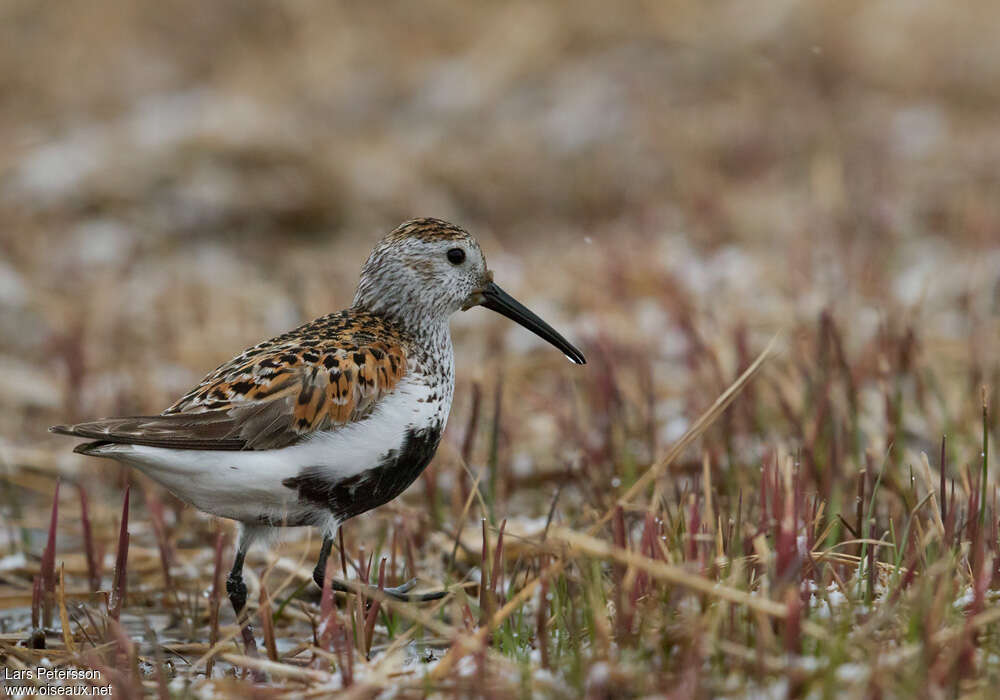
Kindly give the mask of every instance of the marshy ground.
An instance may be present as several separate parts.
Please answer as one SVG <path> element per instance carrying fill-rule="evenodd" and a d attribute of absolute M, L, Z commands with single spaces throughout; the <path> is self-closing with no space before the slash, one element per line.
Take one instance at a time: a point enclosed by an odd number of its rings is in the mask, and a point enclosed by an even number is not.
<path fill-rule="evenodd" d="M 1000 57 L 997 4 L 778 3 L 756 16 L 742 3 L 506 5 L 395 4 L 377 9 L 332 3 L 97 1 L 85 5 L 9 2 L 0 15 L 0 452 L 0 661 L 4 668 L 97 668 L 119 695 L 319 697 L 349 685 L 350 697 L 990 697 L 1000 678 L 1000 542 L 995 442 L 1000 434 Z M 412 216 L 442 216 L 477 234 L 499 282 L 584 349 L 590 364 L 576 368 L 520 328 L 480 309 L 454 319 L 458 382 L 450 423 L 433 466 L 399 500 L 347 523 L 336 559 L 350 579 L 449 587 L 448 598 L 422 607 L 350 596 L 323 601 L 310 580 L 320 538 L 297 530 L 247 560 L 258 659 L 247 659 L 220 582 L 231 560 L 233 526 L 191 510 L 138 474 L 71 452 L 72 441 L 45 433 L 51 424 L 160 410 L 242 347 L 349 304 L 360 266 L 377 236 Z"/>

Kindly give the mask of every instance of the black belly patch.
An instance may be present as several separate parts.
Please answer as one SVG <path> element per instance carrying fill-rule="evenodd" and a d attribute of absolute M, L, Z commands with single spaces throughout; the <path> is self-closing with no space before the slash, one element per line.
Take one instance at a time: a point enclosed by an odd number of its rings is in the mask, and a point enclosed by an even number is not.
<path fill-rule="evenodd" d="M 330 479 L 323 467 L 306 467 L 296 476 L 281 481 L 284 486 L 297 491 L 299 500 L 328 509 L 340 523 L 350 518 L 375 508 L 393 499 L 410 486 L 429 464 L 437 449 L 442 431 L 441 425 L 437 424 L 429 428 L 418 430 L 408 429 L 400 449 L 390 451 L 379 465 L 347 479 L 336 481 Z"/>

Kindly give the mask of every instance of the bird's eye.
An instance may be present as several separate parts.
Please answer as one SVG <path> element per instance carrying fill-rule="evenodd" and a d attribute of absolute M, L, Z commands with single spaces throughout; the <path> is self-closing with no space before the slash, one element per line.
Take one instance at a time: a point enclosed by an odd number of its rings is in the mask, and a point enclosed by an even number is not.
<path fill-rule="evenodd" d="M 447 257 L 450 262 L 455 265 L 458 265 L 464 262 L 466 258 L 466 252 L 461 248 L 453 248 L 447 251 Z"/>

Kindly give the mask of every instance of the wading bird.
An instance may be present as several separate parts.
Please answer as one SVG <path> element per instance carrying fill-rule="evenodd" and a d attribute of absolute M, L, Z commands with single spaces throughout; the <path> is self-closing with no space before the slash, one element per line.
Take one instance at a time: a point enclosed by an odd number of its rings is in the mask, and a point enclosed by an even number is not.
<path fill-rule="evenodd" d="M 75 452 L 117 460 L 138 469 L 199 510 L 240 522 L 240 535 L 226 590 L 238 618 L 243 614 L 247 592 L 241 572 L 249 545 L 271 527 L 315 526 L 324 536 L 313 579 L 322 587 L 334 535 L 342 522 L 392 500 L 412 484 L 433 458 L 448 417 L 454 391 L 454 357 L 448 319 L 454 312 L 481 305 L 512 319 L 558 348 L 574 363 L 585 364 L 585 356 L 556 331 L 496 285 L 477 241 L 461 227 L 428 217 L 404 223 L 378 242 L 364 265 L 352 306 L 253 346 L 208 374 L 196 387 L 159 415 L 107 419 L 50 428 L 55 432 L 92 440 L 76 447 Z M 406 600 L 415 580 L 384 592 Z"/>

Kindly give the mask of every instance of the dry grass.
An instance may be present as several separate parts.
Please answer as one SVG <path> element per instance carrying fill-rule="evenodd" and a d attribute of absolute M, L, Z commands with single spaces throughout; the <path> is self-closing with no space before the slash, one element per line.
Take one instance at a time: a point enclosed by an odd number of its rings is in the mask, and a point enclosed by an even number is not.
<path fill-rule="evenodd" d="M 0 329 L 0 658 L 5 667 L 96 667 L 118 695 L 320 697 L 346 686 L 345 697 L 507 696 L 594 697 L 989 697 L 1000 676 L 1000 562 L 995 459 L 1000 405 L 1000 137 L 1000 49 L 995 48 L 996 4 L 784 3 L 752 17 L 741 3 L 636 3 L 625 13 L 604 5 L 394 3 L 391 12 L 325 2 L 36 3 L 23 0 L 0 8 Z M 331 565 L 347 578 L 395 585 L 414 575 L 452 592 L 439 603 L 407 606 L 374 594 L 322 595 L 310 581 L 319 539 L 299 531 L 247 560 L 256 655 L 248 655 L 223 591 L 232 545 L 232 525 L 198 514 L 137 474 L 70 453 L 70 442 L 44 433 L 49 424 L 162 409 L 214 366 L 252 342 L 344 305 L 375 235 L 415 214 L 455 219 L 479 235 L 499 281 L 584 348 L 590 364 L 580 369 L 484 310 L 460 314 L 454 322 L 459 377 L 449 430 L 432 466 L 402 498 L 348 523 Z M 752 363 L 780 330 L 759 370 Z"/>

